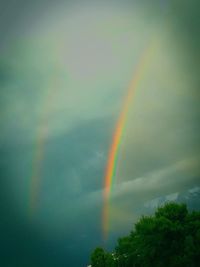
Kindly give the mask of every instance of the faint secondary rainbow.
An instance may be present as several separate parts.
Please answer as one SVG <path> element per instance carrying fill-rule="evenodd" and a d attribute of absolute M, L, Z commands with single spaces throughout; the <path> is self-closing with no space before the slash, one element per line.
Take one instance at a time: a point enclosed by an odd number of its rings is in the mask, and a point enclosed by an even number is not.
<path fill-rule="evenodd" d="M 104 202 L 102 218 L 102 227 L 104 239 L 106 239 L 108 234 L 109 228 L 109 200 L 111 192 L 113 182 L 113 178 L 116 173 L 117 162 L 119 151 L 120 146 L 125 128 L 129 110 L 133 99 L 135 91 L 138 86 L 144 75 L 151 57 L 153 45 L 151 42 L 143 52 L 134 72 L 133 78 L 131 82 L 127 93 L 123 103 L 122 110 L 119 116 L 115 129 L 112 139 L 111 147 L 110 147 L 107 164 L 105 173 L 104 184 Z"/>
<path fill-rule="evenodd" d="M 30 192 L 28 202 L 28 210 L 30 217 L 34 216 L 39 207 L 39 198 L 41 189 L 43 169 L 43 163 L 45 156 L 45 151 L 46 141 L 48 138 L 49 130 L 50 132 L 49 125 L 51 116 L 53 111 L 52 109 L 58 90 L 60 86 L 59 72 L 59 68 L 62 61 L 62 55 L 59 51 L 63 51 L 61 43 L 56 47 L 53 55 L 55 60 L 55 68 L 54 72 L 50 75 L 46 90 L 46 94 L 44 94 L 44 98 L 41 102 L 41 107 L 40 105 L 41 110 L 36 131 L 35 143 L 33 157 L 31 173 L 30 178 Z"/>
<path fill-rule="evenodd" d="M 30 195 L 30 204 L 29 208 L 31 217 L 34 215 L 38 207 L 39 195 L 40 194 L 41 182 L 42 170 L 43 162 L 45 154 L 45 144 L 49 130 L 49 126 L 48 124 L 50 116 L 52 103 L 56 91 L 53 87 L 45 98 L 45 102 L 42 108 L 42 112 L 40 117 L 36 134 L 35 152 L 33 156 L 32 170 L 31 174 Z"/>
<path fill-rule="evenodd" d="M 41 110 L 40 119 L 39 117 L 38 127 L 36 131 L 35 154 L 34 152 L 33 159 L 30 184 L 30 190 L 29 209 L 30 215 L 32 218 L 35 214 L 38 208 L 39 204 L 39 198 L 41 187 L 42 172 L 43 168 L 43 163 L 45 156 L 45 149 L 46 141 L 48 137 L 50 116 L 51 116 L 53 103 L 57 93 L 57 89 L 59 84 L 58 81 L 58 76 L 57 78 L 55 74 L 51 80 L 50 78 L 49 87 L 42 103 Z"/>

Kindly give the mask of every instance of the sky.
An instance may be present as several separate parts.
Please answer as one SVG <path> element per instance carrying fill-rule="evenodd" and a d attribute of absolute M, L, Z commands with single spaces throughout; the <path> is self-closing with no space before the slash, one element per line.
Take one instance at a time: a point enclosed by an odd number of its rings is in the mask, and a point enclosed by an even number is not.
<path fill-rule="evenodd" d="M 168 200 L 183 201 L 189 203 L 190 208 L 200 208 L 200 136 L 199 132 L 200 106 L 198 49 L 200 44 L 199 27 L 198 1 L 159 0 L 127 1 L 48 1 L 0 0 L 0 136 L 0 263 L 5 267 L 16 266 L 55 266 L 84 267 L 88 265 L 91 252 L 97 245 L 112 250 L 118 237 L 129 232 L 139 217 L 152 212 L 156 206 Z M 116 173 L 113 178 L 109 206 L 109 228 L 107 240 L 102 237 L 102 218 L 105 171 L 116 123 L 122 110 L 124 99 L 136 72 L 138 63 L 144 52 L 153 42 L 153 49 L 131 100 L 117 157 Z"/>

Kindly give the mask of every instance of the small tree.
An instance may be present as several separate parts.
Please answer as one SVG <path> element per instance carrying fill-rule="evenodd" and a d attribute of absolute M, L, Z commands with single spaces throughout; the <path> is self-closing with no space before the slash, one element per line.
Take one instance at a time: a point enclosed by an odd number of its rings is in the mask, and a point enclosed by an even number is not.
<path fill-rule="evenodd" d="M 117 264 L 117 263 L 112 254 L 110 253 L 106 253 L 106 257 L 105 264 L 106 267 L 118 267 Z"/>
<path fill-rule="evenodd" d="M 106 254 L 104 250 L 102 248 L 98 247 L 92 252 L 91 257 L 91 263 L 92 267 L 106 267 Z"/>
<path fill-rule="evenodd" d="M 98 247 L 92 252 L 91 257 L 91 263 L 92 267 L 117 267 L 116 262 L 116 261 L 111 253 L 105 252 L 102 248 Z"/>

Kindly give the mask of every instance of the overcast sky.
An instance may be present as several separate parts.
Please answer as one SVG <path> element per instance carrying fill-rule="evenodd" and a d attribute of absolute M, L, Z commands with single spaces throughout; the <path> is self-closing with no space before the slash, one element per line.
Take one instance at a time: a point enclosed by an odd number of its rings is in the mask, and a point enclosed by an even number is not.
<path fill-rule="evenodd" d="M 111 250 L 117 237 L 122 233 L 127 233 L 141 214 L 146 211 L 158 198 L 176 199 L 178 195 L 200 186 L 199 171 L 200 162 L 199 131 L 200 108 L 198 46 L 199 48 L 199 30 L 198 1 L 120 1 L 83 1 L 9 1 L 0 1 L 0 94 L 1 100 L 0 131 L 1 205 L 1 249 L 4 266 L 16 266 L 24 264 L 28 266 L 57 266 L 84 267 L 89 261 L 89 254 L 95 246 L 102 245 Z M 143 73 L 131 104 L 119 153 L 116 175 L 113 180 L 110 208 L 110 228 L 107 242 L 102 241 L 102 214 L 104 173 L 115 127 L 130 82 L 133 78 L 137 64 L 144 50 L 153 42 L 154 46 L 151 57 Z"/>

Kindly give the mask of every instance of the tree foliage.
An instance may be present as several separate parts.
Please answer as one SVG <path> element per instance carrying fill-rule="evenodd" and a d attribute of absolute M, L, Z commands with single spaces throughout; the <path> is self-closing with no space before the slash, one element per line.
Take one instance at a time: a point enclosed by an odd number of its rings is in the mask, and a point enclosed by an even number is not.
<path fill-rule="evenodd" d="M 118 239 L 118 242 L 114 252 L 110 253 L 105 252 L 102 248 L 96 248 L 91 256 L 91 261 L 92 267 L 169 267 L 195 267 L 199 266 L 200 258 L 200 212 L 198 211 L 188 212 L 187 208 L 185 204 L 168 203 L 163 206 L 158 208 L 153 216 L 142 216 L 128 236 L 123 237 Z"/>
<path fill-rule="evenodd" d="M 105 267 L 105 252 L 102 248 L 98 247 L 94 250 L 94 251 L 91 256 L 91 262 L 92 266 L 97 267 Z"/>

